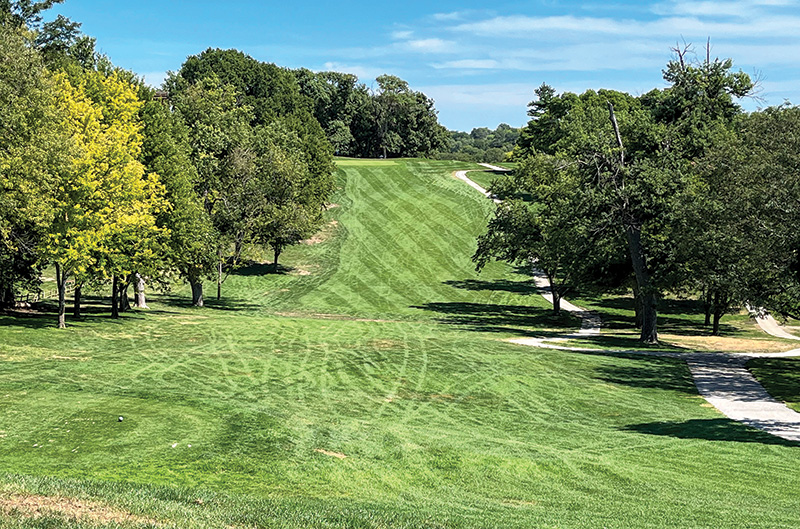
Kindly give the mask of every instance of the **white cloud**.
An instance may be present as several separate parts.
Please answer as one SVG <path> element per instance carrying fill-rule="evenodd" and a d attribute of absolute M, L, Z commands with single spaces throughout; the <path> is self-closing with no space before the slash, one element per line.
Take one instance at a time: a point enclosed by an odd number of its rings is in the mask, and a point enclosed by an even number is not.
<path fill-rule="evenodd" d="M 412 51 L 424 53 L 448 53 L 453 51 L 456 49 L 455 42 L 436 38 L 431 38 L 427 39 L 420 39 L 407 41 L 401 45 Z"/>
<path fill-rule="evenodd" d="M 783 7 L 795 4 L 796 2 L 784 0 L 755 0 L 721 1 L 716 0 L 704 1 L 696 1 L 678 0 L 659 4 L 653 7 L 653 12 L 660 15 L 684 15 L 714 17 L 729 16 L 733 17 L 746 18 L 754 16 L 772 7 Z"/>
<path fill-rule="evenodd" d="M 492 59 L 465 59 L 461 60 L 449 61 L 445 62 L 432 64 L 436 69 L 497 69 L 501 67 L 501 63 Z"/>
<path fill-rule="evenodd" d="M 391 35 L 392 39 L 399 40 L 406 40 L 411 38 L 414 34 L 414 32 L 410 30 L 398 30 L 392 32 Z"/>
<path fill-rule="evenodd" d="M 324 70 L 353 74 L 357 76 L 361 82 L 370 83 L 368 82 L 387 72 L 387 70 L 369 66 L 355 65 L 349 65 L 337 62 L 326 62 L 323 66 Z"/>
<path fill-rule="evenodd" d="M 166 78 L 167 72 L 162 71 L 160 72 L 148 72 L 141 74 L 143 77 L 146 84 L 157 88 L 161 86 Z"/>
<path fill-rule="evenodd" d="M 509 83 L 504 84 L 460 85 L 442 85 L 419 87 L 420 91 L 433 98 L 437 105 L 467 105 L 503 107 L 514 107 L 523 109 L 534 97 L 533 90 L 535 86 L 523 83 Z"/>
<path fill-rule="evenodd" d="M 571 15 L 542 17 L 516 15 L 496 17 L 481 21 L 460 24 L 451 28 L 455 32 L 484 37 L 510 37 L 522 39 L 540 39 L 545 35 L 554 35 L 562 38 L 577 37 L 585 41 L 590 34 L 606 35 L 618 38 L 640 37 L 673 39 L 680 35 L 700 36 L 773 37 L 797 38 L 797 29 L 800 25 L 800 17 L 788 15 L 784 16 L 770 15 L 733 22 L 724 22 L 703 20 L 695 16 L 670 16 L 647 21 L 631 19 L 618 19 L 594 17 L 576 17 Z"/>
<path fill-rule="evenodd" d="M 439 21 L 452 21 L 461 20 L 465 12 L 457 11 L 458 12 L 442 13 L 437 13 L 431 16 L 433 19 Z"/>

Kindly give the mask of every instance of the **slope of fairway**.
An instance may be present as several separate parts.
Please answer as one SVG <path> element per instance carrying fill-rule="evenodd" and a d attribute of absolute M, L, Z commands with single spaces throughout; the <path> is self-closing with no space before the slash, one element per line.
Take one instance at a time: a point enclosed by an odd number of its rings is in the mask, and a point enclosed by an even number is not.
<path fill-rule="evenodd" d="M 335 240 L 319 245 L 302 245 L 289 251 L 288 259 L 294 259 L 296 268 L 279 280 L 282 288 L 276 288 L 275 276 L 263 276 L 260 282 L 251 277 L 232 276 L 224 287 L 228 296 L 248 300 L 252 305 L 293 312 L 335 314 L 372 318 L 427 318 L 443 314 L 469 314 L 473 309 L 488 303 L 500 310 L 508 305 L 547 308 L 528 274 L 516 273 L 505 264 L 491 263 L 479 275 L 471 258 L 476 246 L 476 237 L 484 231 L 493 204 L 453 177 L 453 172 L 464 165 L 452 162 L 413 160 L 369 161 L 344 159 L 338 162 L 341 189 L 335 198 L 337 204 L 330 211 L 331 220 L 324 233 Z"/>
<path fill-rule="evenodd" d="M 340 161 L 340 190 L 329 213 L 329 226 L 314 242 L 287 250 L 282 274 L 265 274 L 269 267 L 256 263 L 226 280 L 222 300 L 202 309 L 186 307 L 185 290 L 151 297 L 152 311 L 128 314 L 116 322 L 95 313 L 62 332 L 52 327 L 52 315 L 0 316 L 0 470 L 0 527 L 361 528 L 663 528 L 787 528 L 800 526 L 800 448 L 724 418 L 698 397 L 685 364 L 668 359 L 573 353 L 519 346 L 502 341 L 505 336 L 559 332 L 576 324 L 569 317 L 555 321 L 525 274 L 496 263 L 478 277 L 469 258 L 492 205 L 450 174 L 461 166 L 446 161 Z M 75 511 L 85 515 L 82 521 L 68 521 Z M 30 506 L 47 504 L 44 514 Z"/>

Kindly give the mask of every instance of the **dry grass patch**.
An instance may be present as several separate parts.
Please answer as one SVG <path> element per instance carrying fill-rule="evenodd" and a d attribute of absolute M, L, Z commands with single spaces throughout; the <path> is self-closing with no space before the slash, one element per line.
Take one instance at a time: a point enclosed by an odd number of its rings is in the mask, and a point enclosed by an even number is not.
<path fill-rule="evenodd" d="M 119 524 L 133 523 L 140 524 L 144 523 L 158 525 L 156 520 L 135 515 L 127 511 L 94 501 L 54 496 L 26 495 L 18 494 L 0 498 L 0 511 L 4 516 L 36 519 L 55 516 L 70 520 L 100 524 L 114 523 Z"/>
<path fill-rule="evenodd" d="M 310 238 L 302 241 L 301 240 L 302 244 L 311 245 L 323 243 L 332 238 L 335 233 L 337 227 L 339 223 L 335 220 L 331 220 L 327 225 L 323 227 L 320 231 Z"/>
<path fill-rule="evenodd" d="M 791 348 L 787 343 L 773 340 L 763 340 L 748 338 L 738 338 L 714 336 L 683 336 L 668 334 L 659 334 L 660 342 L 678 347 L 695 350 L 714 352 L 745 353 L 767 353 L 784 352 Z"/>
<path fill-rule="evenodd" d="M 330 451 L 322 449 L 315 449 L 314 451 L 321 454 L 339 459 L 345 459 L 348 457 L 344 454 Z"/>

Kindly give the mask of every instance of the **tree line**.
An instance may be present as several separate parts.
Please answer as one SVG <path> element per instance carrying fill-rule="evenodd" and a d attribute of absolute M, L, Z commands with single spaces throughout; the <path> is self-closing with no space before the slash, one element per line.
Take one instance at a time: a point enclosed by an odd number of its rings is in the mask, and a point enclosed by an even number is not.
<path fill-rule="evenodd" d="M 513 157 L 521 163 L 515 173 L 495 181 L 490 191 L 505 199 L 492 217 L 473 257 L 479 269 L 491 258 L 535 266 L 550 278 L 556 313 L 562 296 L 579 289 L 600 292 L 627 286 L 631 287 L 641 340 L 652 344 L 658 340 L 657 314 L 660 301 L 668 294 L 700 298 L 713 333 L 720 333 L 720 318 L 747 305 L 794 317 L 800 316 L 800 153 L 800 109 L 787 104 L 750 113 L 744 112 L 736 100 L 753 95 L 756 85 L 746 73 L 735 71 L 731 60 L 694 59 L 690 49 L 680 49 L 662 72 L 670 87 L 637 96 L 609 90 L 559 94 L 545 83 L 535 91 L 537 98 L 529 104 L 530 123 L 522 130 Z"/>
<path fill-rule="evenodd" d="M 511 158 L 520 134 L 520 129 L 514 128 L 507 124 L 502 123 L 494 130 L 484 127 L 473 128 L 471 132 L 449 131 L 449 139 L 447 147 L 433 156 L 438 159 L 442 159 L 475 162 L 499 163 L 507 161 Z"/>
<path fill-rule="evenodd" d="M 145 285 L 167 287 L 178 278 L 190 283 L 193 305 L 204 305 L 203 281 L 216 281 L 218 299 L 224 282 L 249 247 L 271 247 L 275 268 L 283 249 L 310 236 L 321 227 L 324 209 L 335 187 L 333 154 L 357 156 L 412 156 L 426 154 L 440 147 L 445 136 L 432 101 L 395 76 L 381 76 L 374 91 L 359 83 L 353 75 L 292 70 L 258 61 L 236 50 L 209 50 L 188 58 L 157 92 L 134 74 L 115 66 L 95 49 L 95 40 L 80 32 L 80 24 L 60 16 L 46 23 L 42 14 L 60 0 L 0 2 L 0 295 L 0 307 L 14 307 L 21 293 L 40 291 L 42 270 L 53 268 L 58 294 L 58 326 L 65 327 L 67 289 L 74 289 L 72 314 L 80 317 L 83 290 L 111 284 L 111 315 L 130 309 L 129 290 L 133 285 L 136 306 L 146 307 Z"/>

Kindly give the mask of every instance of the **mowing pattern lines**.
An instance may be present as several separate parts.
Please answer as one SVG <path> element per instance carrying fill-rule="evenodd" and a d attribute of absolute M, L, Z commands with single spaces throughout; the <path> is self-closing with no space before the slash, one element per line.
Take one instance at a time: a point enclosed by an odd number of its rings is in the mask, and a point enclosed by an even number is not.
<path fill-rule="evenodd" d="M 347 231 L 347 237 L 342 246 L 338 270 L 318 287 L 300 298 L 299 305 L 313 311 L 368 317 L 426 316 L 417 307 L 433 302 L 479 302 L 520 303 L 519 296 L 498 289 L 477 291 L 455 288 L 449 283 L 478 278 L 470 257 L 474 251 L 474 242 L 492 208 L 471 194 L 465 194 L 462 187 L 450 178 L 452 163 L 409 161 L 405 164 L 388 163 L 367 165 L 344 164 L 341 169 L 346 176 L 347 207 L 341 212 L 340 221 Z M 480 274 L 483 280 L 509 278 L 511 272 L 505 264 L 493 263 Z"/>

